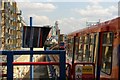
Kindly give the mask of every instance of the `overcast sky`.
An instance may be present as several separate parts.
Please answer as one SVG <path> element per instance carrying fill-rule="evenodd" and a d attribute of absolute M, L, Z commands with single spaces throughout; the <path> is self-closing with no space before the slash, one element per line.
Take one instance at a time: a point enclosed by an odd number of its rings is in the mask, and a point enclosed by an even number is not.
<path fill-rule="evenodd" d="M 58 21 L 59 27 L 61 31 L 61 33 L 65 33 L 66 34 L 76 30 L 81 29 L 86 27 L 86 22 L 98 22 L 100 18 L 101 23 L 102 22 L 115 18 L 118 16 L 118 2 L 119 0 L 86 0 L 82 1 L 84 0 L 15 0 L 18 2 L 18 6 L 21 11 L 22 9 L 22 16 L 23 16 L 25 21 L 28 26 L 29 24 L 29 17 L 33 17 L 33 25 L 54 25 L 55 21 Z"/>

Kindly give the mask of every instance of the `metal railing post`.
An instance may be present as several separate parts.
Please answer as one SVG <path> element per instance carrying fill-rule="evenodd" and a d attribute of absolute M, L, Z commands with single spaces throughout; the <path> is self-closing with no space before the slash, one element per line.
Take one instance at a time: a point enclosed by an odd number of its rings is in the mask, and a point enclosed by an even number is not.
<path fill-rule="evenodd" d="M 7 53 L 7 80 L 13 80 L 13 63 L 12 65 L 13 61 L 13 52 L 9 53 Z"/>
<path fill-rule="evenodd" d="M 60 62 L 59 60 L 60 66 L 60 80 L 65 80 L 66 76 L 65 66 L 66 64 L 65 53 L 66 55 L 65 51 L 61 50 L 63 51 L 60 51 L 59 58 L 60 56 Z"/>
<path fill-rule="evenodd" d="M 30 65 L 30 80 L 34 80 L 34 66 L 33 65 Z M 31 45 L 30 45 L 31 47 L 30 47 L 30 62 L 33 62 L 33 47 L 32 47 L 32 42 L 31 42 Z M 30 17 L 31 36 L 32 35 L 32 17 Z M 32 39 L 32 38 L 31 38 Z M 31 40 L 32 41 L 32 40 Z"/>

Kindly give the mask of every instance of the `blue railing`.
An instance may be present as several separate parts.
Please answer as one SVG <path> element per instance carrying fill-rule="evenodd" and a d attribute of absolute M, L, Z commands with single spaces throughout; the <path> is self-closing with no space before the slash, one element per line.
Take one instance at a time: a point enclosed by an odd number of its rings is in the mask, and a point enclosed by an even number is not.
<path fill-rule="evenodd" d="M 28 51 L 0 51 L 0 55 L 7 55 L 7 80 L 13 80 L 13 68 L 14 64 L 13 63 L 13 59 L 14 55 L 32 55 L 30 53 L 32 52 Z M 66 61 L 65 56 L 66 52 L 62 50 L 60 51 L 33 51 L 33 54 L 42 54 L 46 55 L 51 54 L 49 55 L 54 55 L 58 54 L 60 59 L 59 59 L 60 73 L 60 80 L 65 80 L 66 75 L 65 72 L 66 74 L 65 68 L 66 62 L 65 64 Z M 31 76 L 30 77 L 31 79 Z"/>

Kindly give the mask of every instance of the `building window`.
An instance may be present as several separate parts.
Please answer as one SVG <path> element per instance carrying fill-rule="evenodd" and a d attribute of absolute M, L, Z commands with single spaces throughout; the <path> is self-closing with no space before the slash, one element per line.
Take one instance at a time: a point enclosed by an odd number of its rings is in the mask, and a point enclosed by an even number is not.
<path fill-rule="evenodd" d="M 111 32 L 107 32 L 109 33 L 105 33 L 103 34 L 103 38 L 102 51 L 102 62 L 101 71 L 107 74 L 111 74 L 112 66 L 112 58 L 113 44 L 112 46 L 113 42 L 113 33 Z"/>

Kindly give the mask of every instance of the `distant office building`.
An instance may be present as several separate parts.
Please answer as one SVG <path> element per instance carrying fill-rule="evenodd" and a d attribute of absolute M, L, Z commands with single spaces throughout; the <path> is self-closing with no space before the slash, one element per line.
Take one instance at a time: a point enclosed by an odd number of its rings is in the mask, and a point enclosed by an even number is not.
<path fill-rule="evenodd" d="M 52 29 L 51 33 L 53 37 L 54 37 L 58 35 L 58 29 L 59 31 L 58 25 L 58 21 L 56 21 L 55 24 L 56 25 L 52 27 Z"/>
<path fill-rule="evenodd" d="M 21 11 L 19 9 L 18 11 L 17 4 L 16 2 L 13 2 L 9 0 L 0 0 L 0 50 L 20 50 L 22 45 L 22 28 L 25 24 L 25 23 L 22 19 L 21 15 Z"/>

